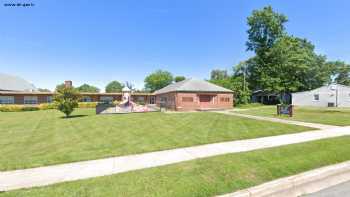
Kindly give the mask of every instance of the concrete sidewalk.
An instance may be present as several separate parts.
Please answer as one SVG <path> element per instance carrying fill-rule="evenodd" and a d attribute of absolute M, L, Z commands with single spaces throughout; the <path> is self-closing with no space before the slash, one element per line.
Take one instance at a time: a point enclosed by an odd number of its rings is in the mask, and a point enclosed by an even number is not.
<path fill-rule="evenodd" d="M 299 121 L 282 119 L 269 117 L 258 116 L 243 114 L 237 113 L 230 111 L 214 111 L 212 112 L 219 113 L 229 115 L 231 115 L 248 118 L 252 119 L 268 121 L 281 123 L 290 124 L 301 126 L 316 128 L 321 129 L 329 129 L 339 127 L 339 126 L 328 125 L 316 123 L 312 123 Z"/>
<path fill-rule="evenodd" d="M 68 181 L 71 181 L 95 177 L 120 173 L 135 170 L 166 165 L 201 158 L 231 153 L 235 153 L 273 147 L 322 139 L 347 135 L 350 135 L 350 127 L 339 127 L 335 128 L 291 134 L 244 140 L 218 143 L 184 148 L 132 155 L 95 160 L 71 163 L 36 168 L 10 171 L 0 172 L 0 191 L 6 191 L 23 188 L 27 188 L 37 186 L 41 186 Z"/>

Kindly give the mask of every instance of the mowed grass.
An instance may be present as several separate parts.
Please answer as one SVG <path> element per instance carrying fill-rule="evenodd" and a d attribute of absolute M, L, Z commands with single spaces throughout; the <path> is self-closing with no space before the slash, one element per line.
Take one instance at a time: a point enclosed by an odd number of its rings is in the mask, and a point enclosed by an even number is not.
<path fill-rule="evenodd" d="M 299 132 L 312 129 L 304 127 L 260 121 L 208 112 L 188 113 L 170 114 L 157 112 L 151 113 L 104 115 L 95 115 L 94 109 L 77 109 L 74 113 L 72 118 L 65 119 L 61 113 L 55 110 L 27 112 L 0 113 L 0 167 L 2 171 L 47 165 L 108 157 L 184 147 L 217 142 L 261 137 Z"/>
<path fill-rule="evenodd" d="M 280 118 L 295 120 L 307 122 L 324 124 L 342 126 L 346 126 L 350 125 L 350 108 L 328 108 L 306 107 L 302 107 L 296 106 L 294 109 L 294 114 L 292 118 L 286 115 L 280 116 L 276 115 L 276 106 L 264 106 L 262 107 L 253 108 L 235 112 L 236 113 L 240 113 L 252 115 L 263 116 L 273 117 Z"/>
<path fill-rule="evenodd" d="M 299 173 L 324 166 L 342 162 L 350 159 L 350 137 L 335 138 L 310 142 L 254 151 L 245 153 L 231 154 L 196 160 L 160 167 L 141 170 L 108 176 L 58 184 L 44 187 L 6 192 L 0 195 L 2 197 L 17 197 L 26 196 L 30 197 L 51 196 L 102 196 L 106 197 L 113 196 L 201 196 L 212 196 L 231 192 L 253 186 L 279 178 Z"/>

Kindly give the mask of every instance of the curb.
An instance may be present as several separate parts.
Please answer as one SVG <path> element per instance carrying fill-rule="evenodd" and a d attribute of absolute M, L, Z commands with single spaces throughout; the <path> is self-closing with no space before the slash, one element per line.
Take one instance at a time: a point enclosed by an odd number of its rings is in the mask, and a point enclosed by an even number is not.
<path fill-rule="evenodd" d="M 275 196 L 292 197 L 299 196 L 312 193 L 346 182 L 350 180 L 350 161 L 349 161 L 338 164 L 324 167 L 299 174 L 279 179 L 246 189 L 231 193 L 219 196 L 220 197 L 258 197 Z"/>

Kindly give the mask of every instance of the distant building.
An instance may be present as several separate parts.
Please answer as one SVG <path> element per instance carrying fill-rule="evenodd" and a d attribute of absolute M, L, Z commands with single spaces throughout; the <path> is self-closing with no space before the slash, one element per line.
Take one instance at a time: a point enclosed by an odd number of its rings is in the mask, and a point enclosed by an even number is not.
<path fill-rule="evenodd" d="M 198 110 L 221 109 L 228 109 L 233 107 L 234 100 L 232 91 L 202 80 L 189 79 L 169 85 L 153 93 L 145 92 L 130 92 L 130 98 L 133 102 L 145 104 L 155 104 L 171 110 L 181 111 Z M 0 104 L 16 104 L 35 105 L 43 103 L 52 103 L 55 92 L 40 92 L 31 84 L 23 79 L 6 75 L 0 75 Z M 81 102 L 105 102 L 122 101 L 122 92 L 110 93 L 87 93 L 81 92 Z M 69 80 L 64 83 L 67 88 L 73 86 L 72 81 Z"/>
<path fill-rule="evenodd" d="M 161 89 L 154 92 L 156 97 L 156 101 L 157 105 L 173 110 L 178 111 L 203 110 L 218 109 L 229 109 L 233 107 L 233 91 L 216 85 L 203 80 L 187 79 L 182 81 L 169 85 Z"/>
<path fill-rule="evenodd" d="M 16 104 L 23 105 L 21 104 L 30 105 L 35 105 L 45 103 L 49 103 L 53 102 L 53 96 L 56 94 L 53 92 L 40 92 L 31 84 L 25 80 L 18 77 L 10 76 L 11 75 L 0 74 L 0 104 Z M 122 101 L 122 92 L 112 93 L 84 93 L 80 93 L 81 97 L 81 102 L 103 102 Z M 144 92 L 136 92 L 131 94 L 131 100 L 138 103 L 155 104 L 155 97 L 152 93 Z M 68 80 L 64 83 L 66 87 L 73 86 L 72 81 Z"/>
<path fill-rule="evenodd" d="M 34 85 L 23 79 L 19 77 L 9 75 L 0 73 L 0 91 L 15 91 L 26 92 L 30 92 L 37 91 L 37 90 Z"/>
<path fill-rule="evenodd" d="M 268 105 L 273 105 L 278 104 L 280 103 L 280 99 L 285 103 L 291 103 L 291 94 L 287 93 L 284 93 L 282 97 L 282 100 L 281 98 L 281 94 L 279 93 L 270 92 L 268 91 L 259 90 L 252 92 L 251 101 L 251 102 L 256 103 L 260 103 Z"/>
<path fill-rule="evenodd" d="M 338 84 L 334 84 L 330 85 L 327 85 L 313 90 L 295 93 L 292 94 L 292 104 L 298 106 L 304 106 L 327 107 L 350 107 L 350 87 Z"/>

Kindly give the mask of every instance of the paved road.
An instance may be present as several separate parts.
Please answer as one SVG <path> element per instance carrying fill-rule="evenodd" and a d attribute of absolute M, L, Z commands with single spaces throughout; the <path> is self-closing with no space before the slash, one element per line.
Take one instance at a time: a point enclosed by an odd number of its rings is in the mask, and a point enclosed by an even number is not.
<path fill-rule="evenodd" d="M 304 197 L 345 197 L 350 196 L 350 181 L 348 182 L 331 187 L 312 194 L 307 195 Z"/>

